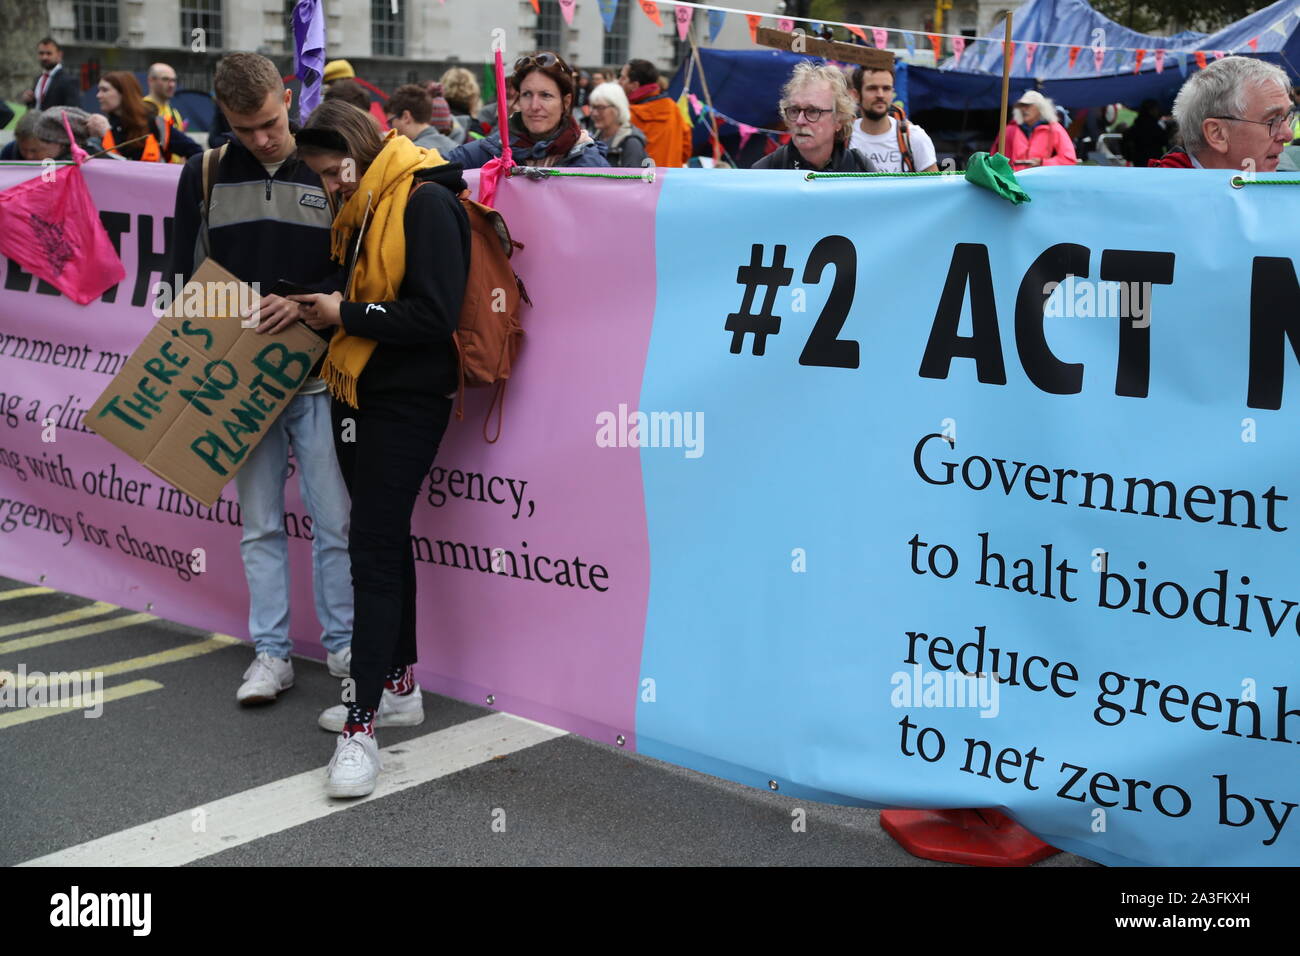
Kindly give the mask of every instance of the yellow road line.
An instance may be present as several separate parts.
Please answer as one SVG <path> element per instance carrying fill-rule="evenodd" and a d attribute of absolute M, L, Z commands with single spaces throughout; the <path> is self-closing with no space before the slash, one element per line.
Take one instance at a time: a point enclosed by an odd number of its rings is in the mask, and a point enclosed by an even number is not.
<path fill-rule="evenodd" d="M 104 691 L 100 694 L 79 695 L 60 702 L 58 706 L 48 706 L 28 707 L 0 713 L 0 730 L 52 716 L 83 711 L 102 704 L 160 689 L 164 686 L 152 680 L 137 680 Z"/>
<path fill-rule="evenodd" d="M 105 665 L 72 672 L 57 672 L 59 679 L 75 680 L 88 681 L 93 680 L 96 674 L 106 678 L 133 671 L 150 668 L 196 657 L 231 646 L 242 644 L 241 640 L 225 635 L 213 634 L 208 639 L 159 652 Z M 48 684 L 51 674 L 27 674 L 25 683 L 28 687 Z M 0 671 L 0 681 L 13 677 L 11 672 Z"/>
<path fill-rule="evenodd" d="M 34 586 L 32 587 L 20 588 L 0 591 L 0 601 L 8 600 L 32 595 L 53 593 L 53 588 Z"/>
<path fill-rule="evenodd" d="M 0 655 L 99 633 L 126 628 L 137 624 L 159 620 L 155 616 L 145 613 L 137 613 L 114 618 L 107 621 L 50 631 L 28 637 L 0 642 Z"/>
<path fill-rule="evenodd" d="M 69 611 L 7 625 L 0 626 L 0 638 L 36 630 L 46 627 L 70 623 L 74 621 L 101 616 L 120 609 L 118 606 L 104 602 L 95 602 L 90 605 Z"/>

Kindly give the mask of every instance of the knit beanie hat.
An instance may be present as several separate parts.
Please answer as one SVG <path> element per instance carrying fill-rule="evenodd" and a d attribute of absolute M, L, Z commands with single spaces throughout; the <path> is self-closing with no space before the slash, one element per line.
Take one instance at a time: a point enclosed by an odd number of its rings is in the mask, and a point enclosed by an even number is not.
<path fill-rule="evenodd" d="M 445 135 L 451 133 L 453 118 L 449 105 L 443 94 L 443 86 L 439 83 L 429 83 L 428 88 L 432 101 L 432 109 L 430 124 L 440 133 Z"/>

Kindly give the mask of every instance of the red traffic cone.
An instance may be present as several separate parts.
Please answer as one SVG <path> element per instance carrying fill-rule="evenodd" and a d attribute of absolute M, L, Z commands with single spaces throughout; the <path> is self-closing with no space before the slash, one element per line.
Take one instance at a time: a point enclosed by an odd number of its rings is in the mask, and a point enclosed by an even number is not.
<path fill-rule="evenodd" d="M 1047 858 L 1061 851 L 1043 842 L 1002 813 L 988 809 L 956 809 L 952 810 L 887 810 L 880 813 L 881 827 L 912 855 L 926 859 L 976 866 L 1026 866 Z"/>

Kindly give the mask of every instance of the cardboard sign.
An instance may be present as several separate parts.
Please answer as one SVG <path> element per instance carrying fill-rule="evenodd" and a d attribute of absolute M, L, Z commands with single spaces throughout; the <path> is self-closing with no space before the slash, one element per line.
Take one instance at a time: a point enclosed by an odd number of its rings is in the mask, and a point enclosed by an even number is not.
<path fill-rule="evenodd" d="M 254 291 L 209 258 L 197 270 L 161 320 L 142 341 L 89 412 L 84 424 L 165 480 L 210 507 L 308 377 L 327 343 L 301 323 L 275 335 L 258 334 L 254 329 L 241 327 L 241 310 L 259 301 Z"/>
<path fill-rule="evenodd" d="M 893 68 L 894 56 L 891 52 L 837 41 L 827 41 L 811 36 L 802 36 L 768 28 L 758 28 L 756 36 L 756 43 L 763 46 L 830 59 L 858 64 L 872 70 L 889 70 Z"/>

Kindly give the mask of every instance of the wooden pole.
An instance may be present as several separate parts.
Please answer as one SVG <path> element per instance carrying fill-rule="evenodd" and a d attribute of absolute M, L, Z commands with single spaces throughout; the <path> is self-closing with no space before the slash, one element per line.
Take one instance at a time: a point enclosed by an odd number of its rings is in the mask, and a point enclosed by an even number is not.
<path fill-rule="evenodd" d="M 1006 130 L 1008 118 L 1008 104 L 1010 73 L 1012 65 L 1012 22 L 1013 14 L 1009 11 L 1005 19 L 1004 62 L 1001 94 L 1000 127 L 998 152 L 1005 156 L 1005 150 Z"/>
<path fill-rule="evenodd" d="M 715 166 L 720 162 L 722 151 L 718 130 L 717 116 L 713 106 L 707 80 L 707 76 L 699 56 L 693 29 L 688 32 L 692 55 L 696 68 L 700 74 L 700 78 L 705 97 L 709 110 L 712 128 L 713 148 L 713 155 Z"/>

